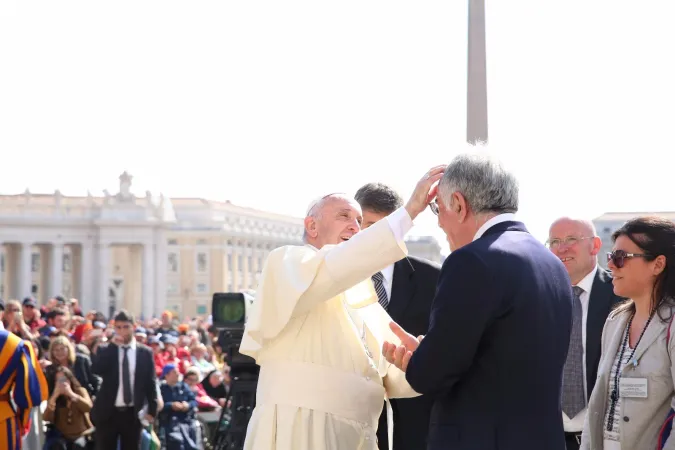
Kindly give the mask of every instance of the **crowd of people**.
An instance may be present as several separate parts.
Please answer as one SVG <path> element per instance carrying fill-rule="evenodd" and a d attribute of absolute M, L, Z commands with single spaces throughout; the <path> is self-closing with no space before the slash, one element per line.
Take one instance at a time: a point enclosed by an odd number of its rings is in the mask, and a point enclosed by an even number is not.
<path fill-rule="evenodd" d="M 165 311 L 160 318 L 141 322 L 123 310 L 109 320 L 99 311 L 82 312 L 77 300 L 56 296 L 40 307 L 32 296 L 19 300 L 0 301 L 0 317 L 4 329 L 32 345 L 37 367 L 46 381 L 46 405 L 42 417 L 47 426 L 43 449 L 93 448 L 104 435 L 110 449 L 129 448 L 127 442 L 138 441 L 140 435 L 146 441 L 157 440 L 167 448 L 201 449 L 205 433 L 210 432 L 208 424 L 196 422 L 198 412 L 220 411 L 225 406 L 231 382 L 223 348 L 218 343 L 218 332 L 209 322 L 209 318 L 187 318 L 180 322 L 170 311 Z M 117 365 L 111 373 L 108 369 L 112 358 L 99 349 L 116 349 L 120 344 L 138 349 L 145 347 L 151 349 L 148 366 L 153 376 L 149 377 L 156 404 L 150 405 L 142 389 L 141 379 L 144 375 L 140 357 L 131 363 L 130 395 L 144 398 L 140 405 L 142 422 L 139 429 L 135 426 L 138 408 L 131 408 L 128 416 L 131 427 L 112 427 L 104 420 L 95 421 L 95 410 L 98 406 L 98 417 L 106 416 L 100 412 L 114 406 L 119 411 L 117 399 L 105 397 L 105 383 L 113 384 L 113 398 L 117 395 L 117 384 L 124 391 L 123 381 L 115 380 Z M 29 420 L 22 424 L 22 435 L 26 435 L 33 424 Z M 122 399 L 123 404 L 137 405 L 140 401 Z M 108 405 L 96 406 L 97 400 Z M 154 409 L 151 415 L 147 414 L 150 408 Z"/>

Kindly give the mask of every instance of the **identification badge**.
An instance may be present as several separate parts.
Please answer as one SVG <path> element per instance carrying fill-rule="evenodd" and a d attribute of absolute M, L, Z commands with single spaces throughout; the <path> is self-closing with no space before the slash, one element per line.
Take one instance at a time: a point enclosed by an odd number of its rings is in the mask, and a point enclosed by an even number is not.
<path fill-rule="evenodd" d="M 620 396 L 624 398 L 648 398 L 648 378 L 620 378 Z"/>

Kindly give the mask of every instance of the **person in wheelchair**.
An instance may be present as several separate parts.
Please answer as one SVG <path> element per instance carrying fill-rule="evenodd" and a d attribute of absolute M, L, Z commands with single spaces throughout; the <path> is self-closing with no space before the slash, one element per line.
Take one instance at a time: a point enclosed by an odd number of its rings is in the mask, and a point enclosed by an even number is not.
<path fill-rule="evenodd" d="M 71 371 L 67 366 L 60 366 L 56 369 L 54 389 L 43 415 L 43 419 L 52 425 L 47 432 L 44 450 L 76 450 L 93 448 L 91 439 L 93 427 L 89 417 L 89 413 L 92 407 L 92 402 L 86 389 L 82 387 Z"/>
<path fill-rule="evenodd" d="M 162 375 L 164 381 L 160 388 L 164 405 L 159 415 L 159 424 L 164 440 L 166 450 L 199 450 L 199 446 L 195 426 L 195 414 L 197 407 L 195 395 L 187 384 L 180 380 L 180 374 L 177 367 L 173 364 L 168 364 L 163 368 Z"/>

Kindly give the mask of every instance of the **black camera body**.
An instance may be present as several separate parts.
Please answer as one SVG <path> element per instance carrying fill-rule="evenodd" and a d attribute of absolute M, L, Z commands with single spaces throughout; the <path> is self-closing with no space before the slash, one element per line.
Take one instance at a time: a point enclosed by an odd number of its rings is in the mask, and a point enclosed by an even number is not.
<path fill-rule="evenodd" d="M 243 293 L 214 293 L 212 300 L 212 313 L 213 325 L 219 332 L 218 343 L 227 355 L 227 363 L 231 368 L 232 373 L 237 372 L 249 372 L 253 371 L 258 372 L 259 368 L 253 359 L 240 353 L 239 350 L 246 323 L 248 306 L 252 304 L 253 298 L 247 294 Z"/>
<path fill-rule="evenodd" d="M 253 298 L 245 293 L 214 293 L 212 301 L 212 313 L 213 325 L 219 332 L 218 343 L 226 354 L 226 361 L 230 368 L 231 384 L 227 400 L 231 402 L 231 408 L 224 408 L 218 423 L 218 427 L 213 448 L 217 450 L 239 450 L 243 449 L 247 426 L 254 408 L 259 371 L 259 367 L 253 358 L 242 354 L 239 351 L 245 328 L 248 308 L 253 303 Z"/>

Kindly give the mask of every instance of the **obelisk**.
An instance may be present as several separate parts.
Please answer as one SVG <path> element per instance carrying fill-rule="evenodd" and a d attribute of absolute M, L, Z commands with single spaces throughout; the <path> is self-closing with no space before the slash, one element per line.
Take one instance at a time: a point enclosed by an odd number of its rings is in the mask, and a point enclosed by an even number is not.
<path fill-rule="evenodd" d="M 488 142 L 487 82 L 486 75 L 486 47 L 485 14 L 485 0 L 469 0 L 468 15 L 467 78 L 467 142 L 474 145 Z"/>

